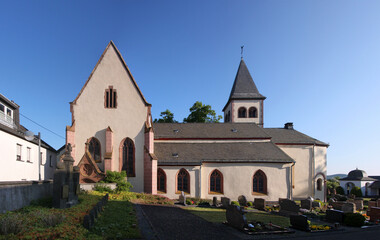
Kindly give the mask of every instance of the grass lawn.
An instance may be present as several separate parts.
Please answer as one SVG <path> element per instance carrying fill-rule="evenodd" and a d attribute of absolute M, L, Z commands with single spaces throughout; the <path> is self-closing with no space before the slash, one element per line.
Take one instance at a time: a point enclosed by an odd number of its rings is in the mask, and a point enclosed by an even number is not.
<path fill-rule="evenodd" d="M 128 201 L 113 200 L 108 202 L 103 211 L 96 221 L 94 226 L 90 230 L 86 237 L 89 239 L 95 239 L 100 237 L 104 239 L 110 239 L 133 238 L 142 238 L 137 224 L 136 214 L 131 203 Z"/>
<path fill-rule="evenodd" d="M 270 222 L 276 225 L 278 225 L 284 227 L 289 227 L 290 223 L 289 218 L 272 214 L 262 211 L 256 211 L 254 212 L 247 212 L 246 217 L 248 222 L 253 221 L 260 221 L 265 223 L 269 223 Z M 193 214 L 201 217 L 210 222 L 217 222 L 221 223 L 226 221 L 226 214 L 224 209 L 207 208 L 195 207 L 184 207 L 183 209 L 190 211 Z"/>

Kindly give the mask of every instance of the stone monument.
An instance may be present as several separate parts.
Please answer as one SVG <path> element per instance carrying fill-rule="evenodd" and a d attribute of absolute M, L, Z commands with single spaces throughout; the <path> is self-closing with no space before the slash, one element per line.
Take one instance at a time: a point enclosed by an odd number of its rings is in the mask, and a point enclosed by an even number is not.
<path fill-rule="evenodd" d="M 53 184 L 53 208 L 68 208 L 77 204 L 78 202 L 78 195 L 80 190 L 79 179 L 79 173 L 78 168 L 73 166 L 74 160 L 71 155 L 72 148 L 70 143 L 66 147 L 65 152 L 63 156 L 63 162 L 59 162 L 56 169 L 54 173 Z"/>

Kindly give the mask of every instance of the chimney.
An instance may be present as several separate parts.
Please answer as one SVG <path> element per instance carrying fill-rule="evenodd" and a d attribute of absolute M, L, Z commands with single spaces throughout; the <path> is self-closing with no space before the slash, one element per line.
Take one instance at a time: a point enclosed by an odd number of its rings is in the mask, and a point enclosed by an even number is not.
<path fill-rule="evenodd" d="M 286 123 L 284 124 L 284 128 L 287 129 L 293 130 L 293 123 L 291 122 Z"/>

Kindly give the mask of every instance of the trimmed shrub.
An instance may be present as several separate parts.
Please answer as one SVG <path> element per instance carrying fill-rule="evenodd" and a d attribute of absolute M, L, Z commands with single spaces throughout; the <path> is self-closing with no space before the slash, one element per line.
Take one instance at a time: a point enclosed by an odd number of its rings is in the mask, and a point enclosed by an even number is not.
<path fill-rule="evenodd" d="M 365 219 L 365 217 L 359 213 L 346 213 L 344 216 L 344 224 L 348 226 L 356 227 L 360 227 L 364 225 Z"/>
<path fill-rule="evenodd" d="M 124 181 L 117 182 L 116 189 L 115 188 L 116 192 L 120 192 L 125 191 L 127 192 L 133 187 L 131 183 L 126 181 L 127 180 L 122 180 Z"/>
<path fill-rule="evenodd" d="M 231 201 L 231 205 L 241 206 L 240 205 L 238 201 Z"/>
<path fill-rule="evenodd" d="M 107 192 L 112 193 L 113 191 L 110 187 L 105 185 L 101 183 L 96 183 L 94 187 L 94 190 L 100 192 Z"/>
<path fill-rule="evenodd" d="M 253 202 L 249 201 L 247 202 L 247 206 L 252 207 L 253 206 Z"/>
<path fill-rule="evenodd" d="M 356 196 L 357 197 L 362 197 L 362 192 L 360 188 L 361 187 L 356 186 L 354 187 L 353 188 L 350 192 L 350 194 L 352 194 Z"/>
<path fill-rule="evenodd" d="M 106 176 L 103 181 L 107 183 L 117 183 L 124 180 L 127 176 L 126 171 L 116 172 L 118 171 L 108 171 L 110 170 L 106 171 Z"/>
<path fill-rule="evenodd" d="M 336 193 L 340 195 L 344 195 L 345 194 L 344 189 L 340 186 L 339 185 L 336 189 Z"/>

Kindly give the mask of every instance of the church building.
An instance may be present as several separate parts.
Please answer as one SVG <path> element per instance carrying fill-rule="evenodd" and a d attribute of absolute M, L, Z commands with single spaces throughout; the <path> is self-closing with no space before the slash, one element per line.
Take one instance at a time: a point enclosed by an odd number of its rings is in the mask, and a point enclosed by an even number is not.
<path fill-rule="evenodd" d="M 276 201 L 280 198 L 299 199 L 310 196 L 324 201 L 326 197 L 326 156 L 327 144 L 295 130 L 292 123 L 286 123 L 283 128 L 264 128 L 264 96 L 260 94 L 243 59 L 240 63 L 230 95 L 224 108 L 224 123 L 152 123 L 151 104 L 147 102 L 120 53 L 112 41 L 106 48 L 82 89 L 70 106 L 72 117 L 72 124 L 66 128 L 66 144 L 70 143 L 73 148 L 72 155 L 80 169 L 81 182 L 86 183 L 97 182 L 103 178 L 107 170 L 127 172 L 128 180 L 133 186 L 133 191 L 164 195 L 175 200 L 183 190 L 187 196 L 212 199 L 213 196 L 237 199 L 239 195 L 245 195 L 248 200 L 263 198 L 269 201 Z"/>

